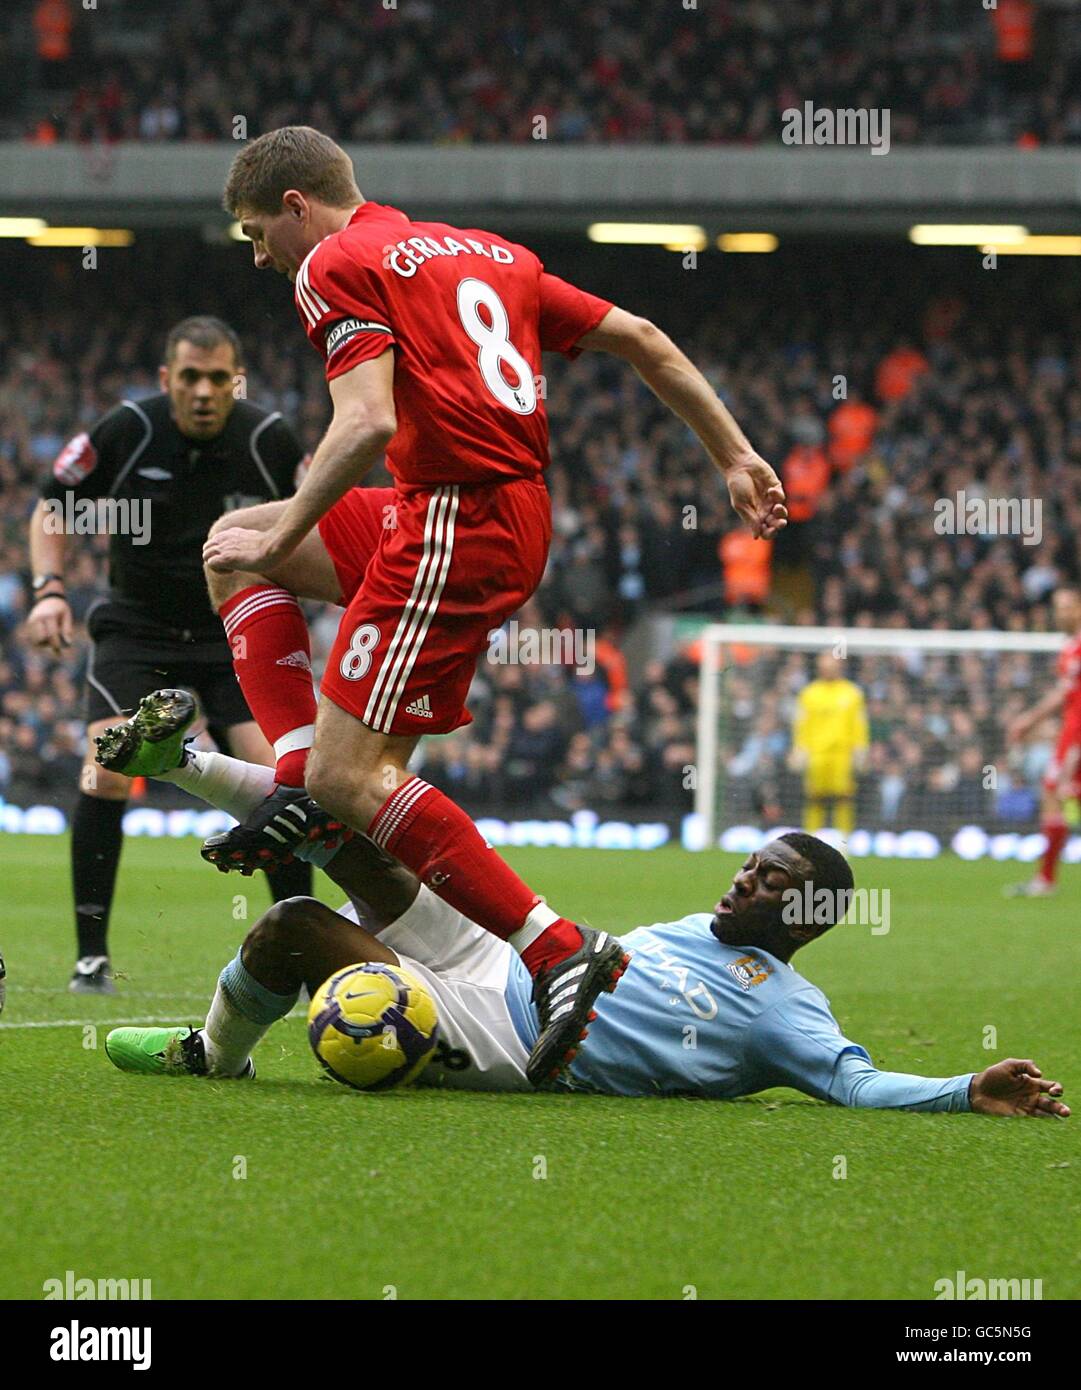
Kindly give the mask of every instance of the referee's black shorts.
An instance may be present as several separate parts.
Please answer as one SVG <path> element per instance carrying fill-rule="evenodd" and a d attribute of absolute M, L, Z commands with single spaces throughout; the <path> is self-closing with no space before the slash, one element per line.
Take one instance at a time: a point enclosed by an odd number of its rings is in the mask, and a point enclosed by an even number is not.
<path fill-rule="evenodd" d="M 230 649 L 224 632 L 212 638 L 205 629 L 198 634 L 165 625 L 151 625 L 117 604 L 105 599 L 91 609 L 86 620 L 91 643 L 88 661 L 85 717 L 88 724 L 105 718 L 127 718 L 146 694 L 163 687 L 182 687 L 193 691 L 198 697 L 210 731 L 217 742 L 222 731 L 253 719 L 234 672 Z"/>

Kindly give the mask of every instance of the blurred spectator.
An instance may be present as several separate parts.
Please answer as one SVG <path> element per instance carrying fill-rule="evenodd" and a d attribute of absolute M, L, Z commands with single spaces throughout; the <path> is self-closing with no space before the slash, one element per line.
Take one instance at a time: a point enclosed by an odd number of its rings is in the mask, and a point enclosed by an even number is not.
<path fill-rule="evenodd" d="M 628 694 L 628 676 L 626 659 L 612 633 L 603 633 L 595 640 L 594 655 L 598 669 L 603 672 L 606 686 L 605 705 L 609 712 L 617 712 L 625 707 Z"/>
<path fill-rule="evenodd" d="M 880 362 L 875 380 L 876 394 L 881 401 L 888 403 L 899 401 L 908 396 L 917 378 L 929 370 L 929 363 L 922 353 L 907 341 L 898 345 Z"/>
<path fill-rule="evenodd" d="M 733 607 L 747 607 L 757 611 L 767 602 L 770 590 L 773 546 L 773 540 L 755 538 L 743 527 L 729 529 L 719 544 L 719 555 L 723 566 L 725 603 Z"/>
<path fill-rule="evenodd" d="M 505 797 L 509 803 L 520 804 L 546 792 L 551 787 L 565 747 L 565 736 L 559 726 L 556 707 L 553 702 L 546 700 L 526 708 L 519 723 L 509 738 L 503 768 Z"/>
<path fill-rule="evenodd" d="M 831 472 L 829 460 L 821 446 L 800 443 L 795 445 L 784 460 L 780 472 L 785 491 L 790 523 L 799 524 L 811 521 L 817 512 L 820 500 L 829 484 Z"/>
<path fill-rule="evenodd" d="M 70 0 L 37 0 L 33 14 L 33 25 L 36 36 L 36 48 L 42 84 L 46 89 L 53 90 L 64 87 L 69 79 L 72 54 L 72 34 L 74 19 Z"/>
<path fill-rule="evenodd" d="M 608 704 L 608 687 L 602 671 L 598 669 L 590 672 L 583 668 L 575 670 L 574 692 L 578 705 L 580 720 L 585 729 L 590 731 L 606 724 L 610 716 Z"/>
<path fill-rule="evenodd" d="M 846 472 L 863 459 L 870 449 L 873 442 L 879 414 L 871 404 L 865 401 L 857 389 L 850 388 L 848 398 L 840 403 L 830 415 L 828 424 L 829 440 L 829 459 L 836 472 Z"/>
<path fill-rule="evenodd" d="M 1032 0 L 996 0 L 995 6 L 988 11 L 995 31 L 995 55 L 999 62 L 1006 65 L 1027 64 L 1032 61 L 1034 49 L 1035 11 Z"/>

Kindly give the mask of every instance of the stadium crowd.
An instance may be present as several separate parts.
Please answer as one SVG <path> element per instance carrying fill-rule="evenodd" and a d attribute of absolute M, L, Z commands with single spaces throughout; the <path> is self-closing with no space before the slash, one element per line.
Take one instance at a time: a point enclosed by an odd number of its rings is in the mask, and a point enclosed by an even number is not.
<path fill-rule="evenodd" d="M 950 0 L 714 0 L 642 7 L 630 0 L 540 5 L 471 0 L 467 20 L 458 6 L 421 0 L 359 6 L 344 0 L 313 0 L 299 7 L 279 0 L 239 0 L 224 9 L 208 0 L 144 0 L 88 10 L 75 0 L 22 0 L 28 69 L 39 87 L 36 99 L 7 113 L 8 132 L 41 140 L 218 140 L 231 138 L 239 114 L 253 131 L 303 120 L 342 140 L 413 142 L 664 142 L 771 143 L 781 139 L 782 113 L 812 99 L 818 108 L 888 108 L 892 142 L 1067 143 L 1081 140 L 1081 15 L 1073 4 L 1000 0 L 993 6 Z"/>
<path fill-rule="evenodd" d="M 1049 627 L 1048 594 L 1059 579 L 1077 579 L 1075 538 L 1081 529 L 1081 352 L 1068 328 L 1077 297 L 1017 263 L 992 275 L 946 256 L 918 277 L 804 248 L 796 255 L 702 261 L 694 294 L 678 257 L 649 252 L 627 283 L 652 285 L 647 299 L 627 306 L 653 315 L 694 357 L 787 483 L 794 523 L 775 543 L 752 542 L 734 525 L 723 490 L 686 429 L 616 360 L 588 353 L 573 364 L 547 360 L 545 385 L 553 431 L 554 538 L 551 563 L 537 596 L 518 617 L 518 631 L 575 632 L 588 643 L 576 660 L 541 666 L 517 659 L 513 641 L 482 663 L 470 699 L 476 722 L 452 736 L 422 744 L 423 773 L 474 811 L 566 816 L 580 807 L 671 817 L 690 808 L 697 684 L 694 649 L 653 618 L 683 614 L 839 625 L 1029 630 Z M 190 310 L 197 259 L 202 302 L 236 323 L 247 346 L 250 398 L 282 410 L 314 446 L 328 415 L 319 362 L 293 324 L 287 294 L 255 296 L 232 251 L 140 244 L 107 260 L 93 286 L 59 253 L 21 252 L 20 288 L 0 309 L 0 796 L 12 801 L 67 800 L 80 764 L 84 633 L 63 663 L 27 650 L 20 628 L 27 608 L 25 526 L 41 478 L 66 439 L 124 395 L 152 394 L 165 328 Z M 1018 818 L 1029 811 L 1047 745 L 1030 744 L 994 793 L 984 787 L 986 765 L 1007 766 L 1002 730 L 1010 713 L 1045 688 L 1048 658 L 938 658 L 912 663 L 893 656 L 851 661 L 850 673 L 866 693 L 873 743 L 860 794 L 860 824 L 894 826 Z M 782 820 L 798 808 L 798 783 L 786 766 L 796 693 L 811 673 L 808 658 L 785 653 L 734 667 L 726 686 L 722 745 L 728 815 Z M 941 534 L 935 505 L 958 494 L 1040 498 L 1042 537 Z M 615 297 L 628 261 L 564 246 L 546 258 L 567 277 Z M 73 541 L 70 589 L 77 620 L 101 590 L 104 538 Z M 312 611 L 316 653 L 324 658 L 336 623 L 336 610 Z"/>

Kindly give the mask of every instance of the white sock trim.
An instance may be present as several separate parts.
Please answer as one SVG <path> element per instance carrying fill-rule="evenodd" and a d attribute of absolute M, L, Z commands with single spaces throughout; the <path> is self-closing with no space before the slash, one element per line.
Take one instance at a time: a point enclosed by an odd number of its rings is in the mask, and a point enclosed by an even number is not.
<path fill-rule="evenodd" d="M 185 765 L 156 779 L 171 782 L 240 821 L 244 821 L 254 808 L 274 790 L 274 769 L 261 764 L 248 763 L 215 751 L 195 751 Z"/>
<path fill-rule="evenodd" d="M 271 607 L 278 606 L 292 607 L 298 611 L 302 611 L 295 595 L 278 585 L 267 584 L 262 586 L 239 605 L 222 621 L 227 637 L 231 638 L 238 627 L 257 614 Z"/>
<path fill-rule="evenodd" d="M 516 952 L 520 955 L 554 923 L 559 920 L 559 914 L 554 912 L 543 900 L 531 910 L 522 927 L 508 938 L 508 942 Z"/>
<path fill-rule="evenodd" d="M 208 1073 L 212 1075 L 236 1076 L 245 1069 L 252 1050 L 272 1025 L 255 1023 L 236 1012 L 219 982 L 202 1032 Z"/>
<path fill-rule="evenodd" d="M 314 724 L 302 725 L 290 731 L 274 742 L 273 747 L 275 758 L 279 759 L 289 752 L 312 748 L 314 739 Z"/>

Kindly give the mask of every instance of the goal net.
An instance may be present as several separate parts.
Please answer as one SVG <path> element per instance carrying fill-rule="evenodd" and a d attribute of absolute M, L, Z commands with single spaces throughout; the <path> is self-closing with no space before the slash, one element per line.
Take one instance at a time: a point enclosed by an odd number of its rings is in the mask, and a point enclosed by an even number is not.
<path fill-rule="evenodd" d="M 1058 724 L 1051 719 L 1021 743 L 1008 742 L 1008 724 L 1052 688 L 1061 636 L 1041 633 L 743 625 L 708 625 L 700 635 L 700 673 L 693 816 L 685 830 L 684 844 L 748 853 L 780 830 L 801 827 L 832 838 L 850 853 L 926 858 L 950 848 L 964 857 L 1035 860 L 1044 846 L 1038 830 L 1040 783 L 1054 750 Z M 1073 835 L 1063 858 L 1081 861 L 1081 836 Z M 1076 824 L 1077 806 L 1067 806 L 1067 819 Z"/>

